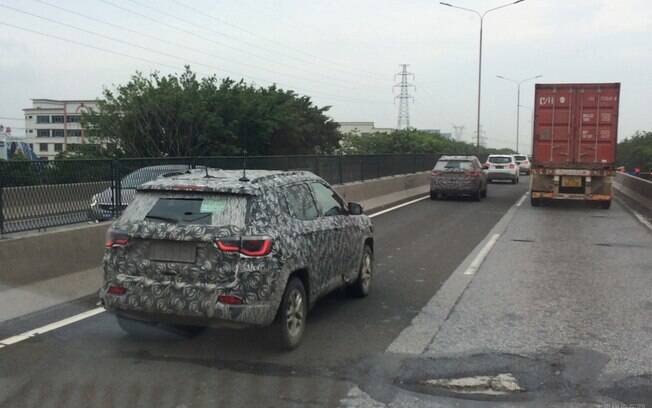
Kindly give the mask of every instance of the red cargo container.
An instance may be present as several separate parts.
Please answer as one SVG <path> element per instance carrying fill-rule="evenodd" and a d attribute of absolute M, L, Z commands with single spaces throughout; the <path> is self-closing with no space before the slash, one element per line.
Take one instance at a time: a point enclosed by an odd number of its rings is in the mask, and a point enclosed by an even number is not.
<path fill-rule="evenodd" d="M 616 151 L 620 83 L 601 83 L 599 84 L 537 84 L 535 88 L 535 107 L 533 141 L 533 156 L 531 188 L 532 205 L 537 205 L 544 199 L 577 199 L 602 202 L 603 207 L 609 208 L 612 195 L 611 190 L 611 180 Z"/>

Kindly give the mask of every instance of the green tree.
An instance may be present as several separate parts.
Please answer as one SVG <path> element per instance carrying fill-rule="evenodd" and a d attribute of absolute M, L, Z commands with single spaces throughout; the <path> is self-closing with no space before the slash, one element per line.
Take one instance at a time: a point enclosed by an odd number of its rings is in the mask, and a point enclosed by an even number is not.
<path fill-rule="evenodd" d="M 330 153 L 338 146 L 340 136 L 337 130 L 338 124 L 325 115 L 330 107 L 316 107 L 308 96 L 300 96 L 290 90 L 283 90 L 275 86 L 257 87 L 227 78 L 219 81 L 215 76 L 200 79 L 187 67 L 183 73 L 164 76 L 155 73 L 147 77 L 140 73 L 135 74 L 127 84 L 116 86 L 114 90 L 105 90 L 96 110 L 84 114 L 82 120 L 89 133 L 92 143 L 100 147 L 94 154 L 99 156 L 156 157 L 227 155 L 241 154 L 244 149 L 253 155 Z"/>
<path fill-rule="evenodd" d="M 350 133 L 343 136 L 341 143 L 341 152 L 348 154 L 380 154 L 403 153 L 426 153 L 441 154 L 445 153 L 468 154 L 476 154 L 476 149 L 475 145 L 465 142 L 451 140 L 439 134 L 411 129 L 407 129 L 386 133 L 378 133 L 364 134 Z M 514 154 L 512 149 L 492 149 L 480 148 L 480 154 L 501 153 Z"/>
<path fill-rule="evenodd" d="M 652 171 L 652 131 L 637 131 L 634 135 L 617 144 L 617 161 L 619 165 L 624 166 L 627 171 L 637 167 L 640 168 L 642 172 Z"/>
<path fill-rule="evenodd" d="M 29 159 L 22 151 L 18 150 L 12 155 L 12 156 L 10 160 L 13 161 L 28 161 Z"/>

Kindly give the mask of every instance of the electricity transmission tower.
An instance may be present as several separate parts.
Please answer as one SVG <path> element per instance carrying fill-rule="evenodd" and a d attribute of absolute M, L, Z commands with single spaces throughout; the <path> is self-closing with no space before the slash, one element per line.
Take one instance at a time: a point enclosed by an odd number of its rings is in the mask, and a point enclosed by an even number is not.
<path fill-rule="evenodd" d="M 464 129 L 466 127 L 462 125 L 458 125 L 460 126 L 454 124 L 451 126 L 453 126 L 455 138 L 456 141 L 462 141 Z"/>
<path fill-rule="evenodd" d="M 414 103 L 414 98 L 409 95 L 409 88 L 416 90 L 415 86 L 407 81 L 410 76 L 414 81 L 414 74 L 408 72 L 407 70 L 408 64 L 401 64 L 402 69 L 400 73 L 395 74 L 395 80 L 400 75 L 400 83 L 395 84 L 393 88 L 400 88 L 400 94 L 394 98 L 399 100 L 399 105 L 397 125 L 397 129 L 406 129 L 410 127 L 409 106 L 410 98 Z"/>
<path fill-rule="evenodd" d="M 474 132 L 476 137 L 479 142 L 479 146 L 484 147 L 486 148 L 488 145 L 488 138 L 486 135 L 486 131 L 482 128 L 484 127 L 480 126 L 480 134 L 478 138 L 478 132 Z"/>

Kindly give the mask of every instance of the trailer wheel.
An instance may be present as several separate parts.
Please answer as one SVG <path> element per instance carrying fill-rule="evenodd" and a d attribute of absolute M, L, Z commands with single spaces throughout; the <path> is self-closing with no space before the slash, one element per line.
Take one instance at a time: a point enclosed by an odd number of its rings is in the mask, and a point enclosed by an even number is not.
<path fill-rule="evenodd" d="M 607 201 L 602 201 L 600 204 L 601 208 L 604 209 L 609 209 L 611 204 L 611 200 Z"/>
<path fill-rule="evenodd" d="M 534 207 L 539 207 L 541 204 L 541 200 L 542 199 L 538 198 L 531 197 L 531 206 Z"/>

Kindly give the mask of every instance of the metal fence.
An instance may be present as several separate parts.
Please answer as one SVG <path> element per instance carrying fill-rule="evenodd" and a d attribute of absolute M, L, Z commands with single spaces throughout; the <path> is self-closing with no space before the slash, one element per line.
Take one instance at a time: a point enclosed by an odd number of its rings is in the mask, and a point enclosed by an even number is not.
<path fill-rule="evenodd" d="M 218 157 L 147 158 L 107 160 L 6 161 L 0 161 L 0 234 L 33 230 L 89 221 L 116 218 L 133 197 L 136 187 L 163 174 L 202 166 L 224 169 L 242 169 L 243 157 L 222 156 Z M 428 154 L 396 155 L 251 156 L 247 158 L 247 167 L 253 169 L 288 170 L 309 170 L 333 184 L 337 184 L 428 170 L 434 166 L 437 156 Z"/>

